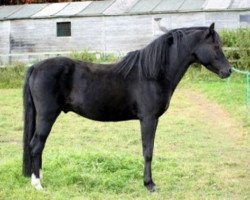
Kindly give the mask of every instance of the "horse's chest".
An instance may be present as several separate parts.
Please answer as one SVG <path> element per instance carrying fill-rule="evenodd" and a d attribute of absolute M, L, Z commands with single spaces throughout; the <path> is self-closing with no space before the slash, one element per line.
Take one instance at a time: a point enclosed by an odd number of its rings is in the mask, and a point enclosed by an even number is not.
<path fill-rule="evenodd" d="M 166 111 L 168 110 L 170 101 L 171 99 L 172 93 L 170 92 L 165 92 L 167 93 L 163 93 L 159 99 L 157 105 L 158 111 L 157 115 L 160 116 Z"/>
<path fill-rule="evenodd" d="M 169 106 L 169 102 L 161 102 L 163 103 L 159 103 L 158 106 L 157 112 L 156 116 L 160 117 L 163 113 L 164 115 L 165 110 L 166 112 Z"/>

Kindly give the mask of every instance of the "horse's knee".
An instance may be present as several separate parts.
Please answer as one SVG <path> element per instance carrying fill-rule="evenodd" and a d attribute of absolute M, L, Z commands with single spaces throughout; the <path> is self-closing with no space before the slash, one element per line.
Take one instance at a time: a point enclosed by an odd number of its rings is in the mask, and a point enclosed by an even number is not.
<path fill-rule="evenodd" d="M 146 162 L 151 162 L 152 160 L 152 155 L 150 154 L 146 154 L 145 153 L 144 158 Z"/>
<path fill-rule="evenodd" d="M 145 148 L 144 152 L 143 153 L 143 154 L 145 161 L 149 161 L 148 162 L 152 161 L 153 154 L 152 150 L 148 149 L 150 148 Z"/>

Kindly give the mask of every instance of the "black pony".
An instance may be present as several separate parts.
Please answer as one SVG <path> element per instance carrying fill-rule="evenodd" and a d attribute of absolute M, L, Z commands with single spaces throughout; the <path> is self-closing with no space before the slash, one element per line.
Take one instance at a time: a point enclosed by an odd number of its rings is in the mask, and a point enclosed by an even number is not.
<path fill-rule="evenodd" d="M 122 60 L 117 63 L 107 65 L 84 62 L 62 57 L 53 58 L 45 60 L 34 65 L 28 69 L 25 81 L 24 90 L 24 142 L 23 165 L 23 174 L 26 176 L 32 176 L 32 185 L 37 189 L 41 189 L 40 178 L 41 177 L 40 170 L 42 167 L 42 154 L 46 140 L 56 119 L 61 112 L 67 112 L 72 111 L 87 118 L 99 121 L 117 121 L 137 119 L 140 120 L 143 154 L 145 160 L 144 173 L 144 184 L 149 191 L 154 191 L 155 184 L 152 179 L 151 170 L 151 164 L 153 152 L 155 133 L 157 127 L 158 119 L 168 108 L 170 100 L 177 85 L 190 65 L 195 62 L 203 64 L 207 68 L 217 74 L 222 78 L 228 77 L 231 73 L 231 67 L 224 55 L 222 51 L 219 36 L 214 29 L 214 23 L 209 27 L 198 27 L 184 28 L 172 30 L 156 39 L 143 49 L 128 53 Z"/>

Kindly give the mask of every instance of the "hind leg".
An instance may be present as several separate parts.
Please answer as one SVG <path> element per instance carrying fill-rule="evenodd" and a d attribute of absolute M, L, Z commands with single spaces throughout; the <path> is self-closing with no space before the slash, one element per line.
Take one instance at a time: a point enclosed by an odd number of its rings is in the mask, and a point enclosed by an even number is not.
<path fill-rule="evenodd" d="M 42 164 L 42 154 L 47 138 L 56 119 L 59 114 L 59 111 L 51 111 L 53 112 L 48 112 L 41 114 L 37 113 L 36 124 L 36 128 L 35 133 L 30 143 L 32 155 L 33 173 L 31 178 L 31 182 L 33 186 L 37 189 L 42 189 L 40 178 L 41 178 L 41 173 L 40 175 Z"/>

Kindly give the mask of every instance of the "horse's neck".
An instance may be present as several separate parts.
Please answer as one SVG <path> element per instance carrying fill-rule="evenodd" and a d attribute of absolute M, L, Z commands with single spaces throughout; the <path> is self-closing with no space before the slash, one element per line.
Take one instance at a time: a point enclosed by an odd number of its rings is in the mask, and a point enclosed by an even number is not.
<path fill-rule="evenodd" d="M 188 54 L 182 59 L 178 59 L 178 62 L 176 63 L 170 63 L 171 67 L 170 65 L 171 71 L 170 69 L 166 75 L 166 79 L 171 82 L 173 92 L 183 77 L 188 68 L 193 62 L 194 58 L 190 55 Z"/>
<path fill-rule="evenodd" d="M 195 58 L 192 53 L 195 48 L 196 48 L 198 36 L 190 35 L 185 37 L 185 44 L 178 44 L 177 42 L 176 46 L 172 47 L 169 52 L 169 58 L 170 58 L 169 62 L 169 66 L 167 66 L 167 70 L 166 77 L 171 83 L 173 90 L 174 91 L 178 84 L 180 82 L 188 68 L 195 60 Z"/>

